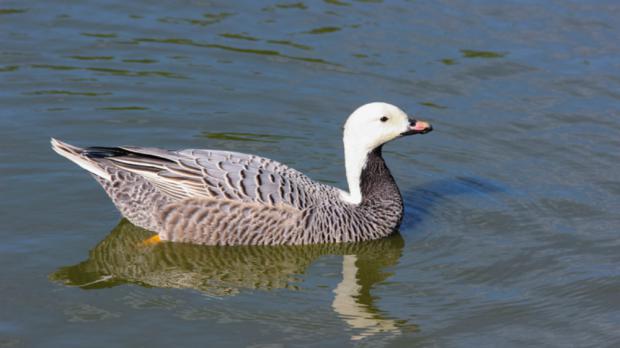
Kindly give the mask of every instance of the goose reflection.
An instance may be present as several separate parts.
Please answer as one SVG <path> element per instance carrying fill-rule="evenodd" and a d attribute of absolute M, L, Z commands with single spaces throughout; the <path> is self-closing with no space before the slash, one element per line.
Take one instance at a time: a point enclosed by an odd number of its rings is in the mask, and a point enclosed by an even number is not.
<path fill-rule="evenodd" d="M 399 334 L 404 326 L 402 321 L 386 318 L 374 304 L 374 298 L 370 293 L 372 286 L 392 275 L 384 269 L 395 265 L 401 256 L 404 242 L 400 234 L 378 240 L 360 243 L 311 245 L 301 246 L 246 246 L 212 247 L 175 243 L 144 244 L 144 240 L 150 237 L 152 233 L 135 226 L 123 219 L 102 242 L 90 251 L 88 259 L 75 265 L 61 267 L 49 277 L 68 285 L 89 289 L 105 288 L 127 283 L 151 287 L 180 288 L 194 289 L 213 296 L 233 295 L 244 289 L 268 290 L 285 288 L 295 290 L 299 288 L 300 277 L 313 262 L 323 255 L 343 255 L 342 280 L 333 291 L 335 295 L 332 304 L 333 309 L 356 333 L 351 339 L 356 340 L 379 333 Z"/>

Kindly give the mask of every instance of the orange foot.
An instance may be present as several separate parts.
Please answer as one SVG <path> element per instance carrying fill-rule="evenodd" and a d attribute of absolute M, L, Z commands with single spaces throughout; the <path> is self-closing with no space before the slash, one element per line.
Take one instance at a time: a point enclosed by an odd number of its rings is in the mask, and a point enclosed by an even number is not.
<path fill-rule="evenodd" d="M 152 246 L 161 243 L 161 239 L 160 239 L 159 235 L 155 235 L 143 241 L 142 244 L 145 246 Z"/>

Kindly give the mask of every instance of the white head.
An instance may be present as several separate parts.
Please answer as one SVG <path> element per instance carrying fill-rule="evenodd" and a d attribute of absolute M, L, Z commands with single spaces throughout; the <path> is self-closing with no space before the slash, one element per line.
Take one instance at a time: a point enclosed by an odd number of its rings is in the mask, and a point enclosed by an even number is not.
<path fill-rule="evenodd" d="M 368 154 L 376 148 L 390 141 L 405 135 L 422 134 L 429 132 L 432 128 L 428 123 L 411 119 L 399 108 L 390 104 L 379 102 L 375 102 L 361 106 L 351 114 L 345 123 L 343 139 L 344 144 L 347 178 L 350 193 L 343 192 L 342 198 L 351 203 L 357 204 L 361 202 L 360 179 L 361 172 L 365 165 Z"/>

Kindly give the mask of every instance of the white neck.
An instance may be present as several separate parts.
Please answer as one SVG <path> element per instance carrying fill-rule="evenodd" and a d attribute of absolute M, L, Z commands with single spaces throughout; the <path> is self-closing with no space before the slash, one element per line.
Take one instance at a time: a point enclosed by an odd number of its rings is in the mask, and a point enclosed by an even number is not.
<path fill-rule="evenodd" d="M 352 144 L 344 140 L 345 158 L 345 163 L 346 175 L 349 188 L 349 192 L 341 191 L 341 198 L 348 203 L 357 204 L 361 203 L 362 199 L 361 186 L 361 173 L 366 164 L 367 158 L 370 151 L 363 147 L 361 147 L 357 144 Z"/>

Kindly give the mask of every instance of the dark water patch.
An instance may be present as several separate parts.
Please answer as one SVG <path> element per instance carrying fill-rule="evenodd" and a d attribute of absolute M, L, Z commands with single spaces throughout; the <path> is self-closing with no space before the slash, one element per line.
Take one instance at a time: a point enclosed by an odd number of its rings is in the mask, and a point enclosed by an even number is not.
<path fill-rule="evenodd" d="M 94 82 L 98 81 L 97 78 L 91 77 L 67 77 L 62 79 L 64 80 L 62 81 L 71 82 Z"/>
<path fill-rule="evenodd" d="M 116 106 L 112 107 L 100 107 L 96 109 L 98 110 L 111 111 L 138 111 L 149 110 L 149 108 L 148 107 L 138 106 Z"/>
<path fill-rule="evenodd" d="M 436 109 L 448 109 L 446 108 L 448 107 L 444 106 L 431 102 L 420 102 L 417 104 L 421 105 Z"/>
<path fill-rule="evenodd" d="M 282 140 L 291 139 L 302 139 L 301 137 L 281 135 L 267 134 L 246 133 L 238 132 L 203 132 L 202 135 L 209 139 L 228 140 L 238 141 L 253 142 L 275 143 Z"/>
<path fill-rule="evenodd" d="M 223 34 L 218 34 L 222 37 L 234 39 L 249 41 L 259 41 L 259 39 L 248 35 L 241 34 L 225 33 L 221 33 Z"/>
<path fill-rule="evenodd" d="M 112 60 L 115 58 L 111 56 L 71 56 L 68 58 L 79 60 L 84 60 L 88 61 L 95 60 Z"/>
<path fill-rule="evenodd" d="M 217 44 L 208 44 L 204 47 L 215 48 L 236 52 L 243 53 L 248 53 L 260 55 L 275 56 L 283 56 L 278 51 L 262 49 L 252 49 L 235 47 Z"/>
<path fill-rule="evenodd" d="M 324 64 L 338 67 L 342 67 L 342 65 L 324 60 L 325 59 L 316 58 L 304 57 L 294 56 L 282 55 L 285 57 L 294 60 L 302 61 L 312 63 Z"/>
<path fill-rule="evenodd" d="M 325 34 L 330 33 L 337 32 L 341 30 L 341 28 L 337 27 L 325 26 L 327 27 L 322 27 L 313 29 L 306 32 L 308 34 L 314 34 L 312 35 L 321 34 Z"/>
<path fill-rule="evenodd" d="M 158 63 L 158 61 L 153 59 L 123 59 L 122 61 L 125 63 L 129 63 L 146 64 L 151 64 Z"/>
<path fill-rule="evenodd" d="M 157 38 L 138 38 L 133 40 L 138 43 L 140 43 L 146 42 L 147 43 L 156 43 L 173 44 L 182 45 L 195 46 L 200 47 L 205 45 L 194 41 L 190 39 L 178 38 L 169 38 L 165 39 Z"/>
<path fill-rule="evenodd" d="M 508 54 L 506 53 L 490 51 L 473 50 L 467 49 L 461 49 L 462 56 L 466 58 L 500 58 L 504 57 Z"/>
<path fill-rule="evenodd" d="M 28 11 L 28 9 L 18 9 L 10 8 L 6 8 L 4 9 L 0 9 L 0 15 L 1 15 L 20 14 Z"/>
<path fill-rule="evenodd" d="M 83 36 L 101 38 L 117 38 L 117 34 L 115 33 L 96 33 L 82 32 L 81 35 Z"/>
<path fill-rule="evenodd" d="M 297 2 L 293 3 L 280 3 L 275 5 L 276 8 L 285 9 L 299 9 L 303 10 L 307 9 L 307 6 L 302 2 Z"/>
<path fill-rule="evenodd" d="M 131 71 L 123 69 L 104 68 L 94 67 L 85 68 L 85 70 L 101 73 L 118 76 L 135 77 L 161 77 L 175 79 L 187 79 L 187 77 L 179 74 L 165 71 Z"/>
<path fill-rule="evenodd" d="M 34 64 L 30 66 L 33 68 L 41 69 L 60 70 L 64 70 L 68 71 L 73 70 L 77 70 L 81 69 L 79 67 L 69 66 L 60 65 L 40 64 Z"/>
<path fill-rule="evenodd" d="M 221 12 L 217 13 L 205 13 L 204 12 L 203 17 L 213 20 L 221 20 L 225 19 L 234 15 L 234 13 L 228 12 Z"/>
<path fill-rule="evenodd" d="M 339 0 L 324 0 L 324 2 L 332 5 L 341 6 L 350 6 L 350 4 Z"/>
<path fill-rule="evenodd" d="M 79 92 L 75 91 L 57 90 L 40 90 L 42 91 L 25 92 L 22 94 L 27 95 L 56 95 L 79 96 L 84 96 L 91 97 L 111 95 L 113 94 L 109 92 Z"/>
<path fill-rule="evenodd" d="M 8 66 L 0 67 L 0 72 L 11 72 L 16 71 L 20 68 L 19 67 L 18 65 L 10 65 Z"/>
<path fill-rule="evenodd" d="M 181 18 L 167 17 L 163 17 L 158 19 L 159 22 L 169 24 L 186 24 L 202 26 L 207 26 L 220 22 L 220 20 L 215 20 L 193 19 Z"/>

